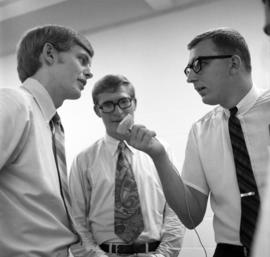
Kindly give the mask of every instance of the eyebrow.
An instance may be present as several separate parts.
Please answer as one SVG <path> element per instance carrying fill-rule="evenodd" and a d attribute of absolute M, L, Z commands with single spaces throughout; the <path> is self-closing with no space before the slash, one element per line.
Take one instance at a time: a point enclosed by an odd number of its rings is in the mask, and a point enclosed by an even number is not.
<path fill-rule="evenodd" d="M 195 61 L 201 60 L 199 59 L 204 59 L 204 57 L 209 57 L 207 56 L 198 56 L 193 58 L 191 63 L 188 64 L 192 65 Z"/>
<path fill-rule="evenodd" d="M 192 58 L 191 62 L 188 62 L 188 65 L 192 65 L 194 62 L 195 61 L 199 58 L 198 56 L 193 58 Z"/>

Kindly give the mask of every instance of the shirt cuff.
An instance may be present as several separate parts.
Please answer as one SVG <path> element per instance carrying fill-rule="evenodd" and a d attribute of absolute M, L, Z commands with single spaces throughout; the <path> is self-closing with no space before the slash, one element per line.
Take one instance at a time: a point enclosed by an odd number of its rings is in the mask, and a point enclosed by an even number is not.
<path fill-rule="evenodd" d="M 152 254 L 152 257 L 165 257 L 165 256 L 159 253 L 155 254 Z"/>

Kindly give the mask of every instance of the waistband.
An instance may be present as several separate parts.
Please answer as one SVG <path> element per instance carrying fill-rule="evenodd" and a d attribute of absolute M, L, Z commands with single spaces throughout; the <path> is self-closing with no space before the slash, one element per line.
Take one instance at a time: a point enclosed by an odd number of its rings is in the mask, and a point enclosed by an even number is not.
<path fill-rule="evenodd" d="M 237 257 L 248 257 L 250 256 L 250 252 L 249 249 L 245 247 L 240 245 L 236 245 L 224 243 L 218 243 L 215 252 L 214 257 L 224 256 Z"/>
<path fill-rule="evenodd" d="M 108 253 L 121 254 L 126 254 L 145 253 L 152 252 L 156 250 L 160 243 L 160 241 L 153 241 L 155 242 L 143 243 L 135 243 L 128 245 L 121 244 L 107 243 L 109 244 L 104 243 L 100 245 L 100 248 L 104 251 Z"/>

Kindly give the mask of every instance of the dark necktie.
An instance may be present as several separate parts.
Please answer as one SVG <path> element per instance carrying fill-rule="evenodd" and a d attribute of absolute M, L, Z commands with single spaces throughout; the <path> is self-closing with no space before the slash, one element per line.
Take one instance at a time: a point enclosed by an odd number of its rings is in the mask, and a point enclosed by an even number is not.
<path fill-rule="evenodd" d="M 115 206 L 114 229 L 116 235 L 127 243 L 131 243 L 134 242 L 144 229 L 144 225 L 139 196 L 137 186 L 131 166 L 127 158 L 125 151 L 127 150 L 124 142 L 120 142 L 118 149 L 119 153 L 116 167 L 115 182 Z"/>
<path fill-rule="evenodd" d="M 246 248 L 250 249 L 255 229 L 260 203 L 260 199 L 254 175 L 252 169 L 249 155 L 247 149 L 243 133 L 239 119 L 235 116 L 238 110 L 236 106 L 230 109 L 231 114 L 229 120 L 229 131 L 232 147 L 235 165 L 238 184 L 240 192 L 241 200 L 241 213 L 240 236 L 240 241 Z"/>

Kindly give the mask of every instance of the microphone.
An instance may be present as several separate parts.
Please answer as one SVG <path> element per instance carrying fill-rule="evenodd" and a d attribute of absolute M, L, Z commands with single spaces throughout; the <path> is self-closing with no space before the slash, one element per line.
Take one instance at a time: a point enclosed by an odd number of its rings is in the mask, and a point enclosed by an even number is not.
<path fill-rule="evenodd" d="M 116 130 L 116 132 L 120 135 L 125 137 L 129 137 L 130 135 L 131 129 L 134 123 L 133 116 L 131 114 L 127 114 L 124 118 L 119 124 Z"/>

